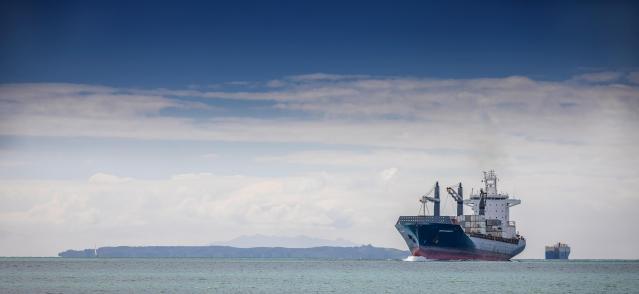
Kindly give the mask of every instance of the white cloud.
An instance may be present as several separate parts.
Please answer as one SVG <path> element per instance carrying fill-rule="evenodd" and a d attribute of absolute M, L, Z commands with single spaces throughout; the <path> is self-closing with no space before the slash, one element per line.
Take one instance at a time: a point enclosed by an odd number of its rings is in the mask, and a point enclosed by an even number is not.
<path fill-rule="evenodd" d="M 458 168 L 470 164 L 472 160 L 470 157 L 475 155 L 460 151 L 456 153 L 448 154 L 437 154 L 437 152 L 422 150 L 388 149 L 380 148 L 373 151 L 350 151 L 328 150 L 319 150 L 295 152 L 280 156 L 269 156 L 257 158 L 258 162 L 281 162 L 293 164 L 324 166 L 356 166 L 371 169 L 375 169 L 384 168 L 391 176 L 397 171 L 397 167 L 411 169 L 418 169 L 427 166 L 431 168 Z M 393 168 L 385 169 L 389 166 L 394 166 Z"/>
<path fill-rule="evenodd" d="M 266 83 L 266 86 L 272 88 L 278 88 L 286 86 L 286 83 L 284 81 L 280 80 L 271 80 Z"/>
<path fill-rule="evenodd" d="M 589 73 L 578 75 L 573 78 L 575 80 L 589 82 L 597 82 L 595 83 L 604 82 L 611 82 L 619 80 L 623 75 L 624 74 L 620 72 L 610 71 L 606 71 L 602 72 Z"/>
<path fill-rule="evenodd" d="M 114 175 L 103 173 L 97 173 L 90 177 L 88 181 L 92 184 L 114 184 L 127 182 L 132 180 L 131 178 L 123 177 L 119 177 Z"/>
<path fill-rule="evenodd" d="M 33 247 L 50 255 L 67 248 L 91 247 L 95 241 L 102 245 L 118 245 L 134 240 L 134 244 L 162 244 L 178 242 L 164 234 L 156 235 L 152 233 L 163 231 L 178 234 L 180 230 L 191 227 L 190 232 L 184 232 L 183 242 L 187 244 L 206 244 L 216 240 L 235 237 L 240 234 L 265 234 L 286 235 L 305 234 L 317 237 L 341 237 L 347 239 L 362 239 L 362 234 L 357 230 L 373 230 L 369 213 L 373 207 L 381 204 L 390 207 L 403 204 L 380 200 L 376 190 L 383 182 L 372 173 L 367 175 L 346 175 L 312 174 L 279 178 L 236 176 L 220 176 L 209 174 L 186 174 L 176 175 L 167 180 L 138 180 L 103 174 L 94 175 L 88 182 L 68 181 L 3 181 L 0 191 L 0 201 L 3 205 L 18 197 L 29 199 L 29 204 L 12 210 L 0 210 L 0 222 L 5 230 L 14 233 L 30 231 L 35 225 L 57 231 L 64 247 L 50 247 L 47 241 Z M 19 255 L 30 254 L 29 250 L 15 243 L 10 234 L 0 237 L 0 250 L 7 255 Z M 363 188 L 352 186 L 354 182 L 367 184 Z M 139 231 L 139 236 L 129 236 L 129 231 Z M 33 236 L 28 242 L 34 242 L 41 237 Z M 368 202 L 372 198 L 377 198 L 375 202 Z M 192 225 L 200 229 L 192 231 Z"/>
<path fill-rule="evenodd" d="M 172 108 L 183 109 L 203 109 L 209 107 L 204 104 L 195 102 L 182 101 L 156 95 L 141 95 L 125 92 L 120 89 L 96 86 L 69 84 L 10 84 L 0 86 L 0 109 L 4 121 L 22 118 L 45 119 L 50 118 L 65 121 L 72 123 L 79 120 L 96 120 L 101 121 L 141 119 L 151 115 L 158 115 L 161 110 Z"/>
<path fill-rule="evenodd" d="M 394 167 L 383 170 L 380 174 L 380 176 L 382 180 L 387 181 L 391 180 L 397 173 L 399 170 L 396 168 Z"/>
<path fill-rule="evenodd" d="M 635 87 L 618 85 L 577 85 L 569 83 L 535 81 L 522 77 L 513 77 L 501 79 L 437 80 L 402 78 L 369 78 L 341 80 L 337 79 L 327 84 L 319 83 L 302 84 L 273 92 L 205 92 L 195 91 L 110 89 L 101 87 L 62 85 L 9 85 L 0 87 L 0 101 L 3 114 L 0 133 L 7 135 L 115 137 L 145 139 L 176 139 L 271 142 L 311 142 L 379 146 L 433 148 L 446 146 L 444 136 L 465 138 L 454 145 L 465 148 L 487 138 L 502 138 L 517 135 L 537 140 L 556 141 L 567 140 L 576 141 L 593 139 L 587 135 L 589 128 L 606 121 L 616 124 L 611 131 L 624 132 L 626 127 L 633 128 L 637 122 L 639 90 Z M 168 108 L 196 109 L 204 106 L 200 103 L 171 98 L 177 96 L 215 98 L 273 100 L 277 102 L 276 108 L 320 114 L 316 119 L 246 117 L 240 118 L 224 117 L 194 118 L 163 115 L 161 111 Z"/>
<path fill-rule="evenodd" d="M 334 74 L 318 73 L 309 74 L 297 75 L 287 77 L 288 80 L 300 82 L 317 81 L 339 81 L 349 79 L 363 79 L 371 76 L 365 75 L 342 75 Z"/>

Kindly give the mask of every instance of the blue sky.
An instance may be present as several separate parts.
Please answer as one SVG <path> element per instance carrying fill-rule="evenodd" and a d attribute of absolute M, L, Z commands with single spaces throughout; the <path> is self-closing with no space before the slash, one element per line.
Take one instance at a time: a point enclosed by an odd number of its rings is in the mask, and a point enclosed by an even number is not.
<path fill-rule="evenodd" d="M 463 181 L 467 191 L 480 188 L 481 171 L 495 168 L 502 181 L 498 187 L 523 201 L 510 212 L 529 244 L 521 258 L 541 258 L 544 245 L 560 241 L 573 244 L 575 258 L 637 258 L 638 235 L 619 232 L 636 232 L 639 179 L 637 148 L 639 142 L 639 10 L 636 3 L 619 1 L 413 2 L 193 2 L 5 1 L 0 4 L 0 184 L 0 256 L 53 255 L 66 249 L 113 245 L 193 245 L 233 239 L 241 235 L 309 236 L 400 248 L 406 247 L 393 225 L 398 216 L 418 213 L 417 199 L 438 179 L 444 187 Z M 454 213 L 454 201 L 444 197 L 443 213 Z M 617 250 L 608 250 L 610 242 L 618 244 Z"/>
<path fill-rule="evenodd" d="M 379 1 L 284 1 L 266 2 L 234 1 L 225 2 L 191 1 L 186 3 L 149 1 L 120 1 L 112 2 L 90 1 L 3 1 L 0 55 L 2 59 L 0 76 L 2 82 L 71 82 L 121 86 L 181 88 L 193 84 L 203 85 L 233 81 L 263 81 L 293 75 L 321 72 L 340 74 L 358 74 L 452 78 L 496 77 L 522 75 L 547 80 L 565 79 L 583 71 L 602 70 L 628 70 L 639 66 L 638 9 L 634 1 L 515 1 L 511 2 L 489 1 L 402 1 L 398 3 Z"/>

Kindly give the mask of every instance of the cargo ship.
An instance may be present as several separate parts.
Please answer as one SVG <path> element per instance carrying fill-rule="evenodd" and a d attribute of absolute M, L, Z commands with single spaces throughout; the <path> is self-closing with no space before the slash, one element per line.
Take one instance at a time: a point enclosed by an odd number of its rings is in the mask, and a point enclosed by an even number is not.
<path fill-rule="evenodd" d="M 460 182 L 455 189 L 451 186 L 445 189 L 457 204 L 455 216 L 440 216 L 440 182 L 436 182 L 433 188 L 418 200 L 421 204 L 419 213 L 415 216 L 400 216 L 395 226 L 405 241 L 412 255 L 439 260 L 489 260 L 494 261 L 509 260 L 523 251 L 526 245 L 526 239 L 517 232 L 515 222 L 509 220 L 509 211 L 510 207 L 520 204 L 520 200 L 511 198 L 508 194 L 499 193 L 497 189 L 497 177 L 495 171 L 484 172 L 484 188 L 480 189 L 478 193 L 471 193 L 468 199 L 463 199 L 463 188 Z M 470 215 L 464 215 L 464 205 L 470 206 L 474 213 Z M 433 203 L 433 215 L 427 215 L 427 203 Z"/>
<path fill-rule="evenodd" d="M 570 248 L 567 244 L 559 242 L 551 246 L 545 246 L 545 258 L 548 259 L 568 259 L 570 252 Z"/>

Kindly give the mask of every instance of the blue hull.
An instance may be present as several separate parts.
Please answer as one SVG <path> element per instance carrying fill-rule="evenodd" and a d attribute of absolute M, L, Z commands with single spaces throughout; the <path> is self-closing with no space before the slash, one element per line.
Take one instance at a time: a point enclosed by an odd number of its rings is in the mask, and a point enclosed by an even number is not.
<path fill-rule="evenodd" d="M 400 219 L 396 225 L 396 227 L 406 242 L 413 256 L 424 256 L 429 259 L 452 260 L 464 260 L 468 259 L 487 260 L 508 260 L 522 251 L 525 247 L 525 239 L 518 240 L 514 239 L 508 240 L 499 240 L 491 239 L 487 236 L 479 236 L 466 234 L 461 226 L 450 221 L 450 218 L 441 217 L 436 219 Z"/>
<path fill-rule="evenodd" d="M 548 259 L 568 259 L 569 256 L 569 252 L 564 252 L 550 251 L 546 251 L 545 254 L 545 258 Z"/>

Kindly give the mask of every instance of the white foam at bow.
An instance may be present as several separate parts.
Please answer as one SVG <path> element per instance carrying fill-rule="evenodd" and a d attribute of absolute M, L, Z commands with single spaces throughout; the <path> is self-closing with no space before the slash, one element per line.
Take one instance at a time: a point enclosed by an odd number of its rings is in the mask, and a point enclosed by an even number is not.
<path fill-rule="evenodd" d="M 429 260 L 422 256 L 412 256 L 412 255 L 407 257 L 402 261 L 417 262 L 424 262 L 429 261 Z"/>

